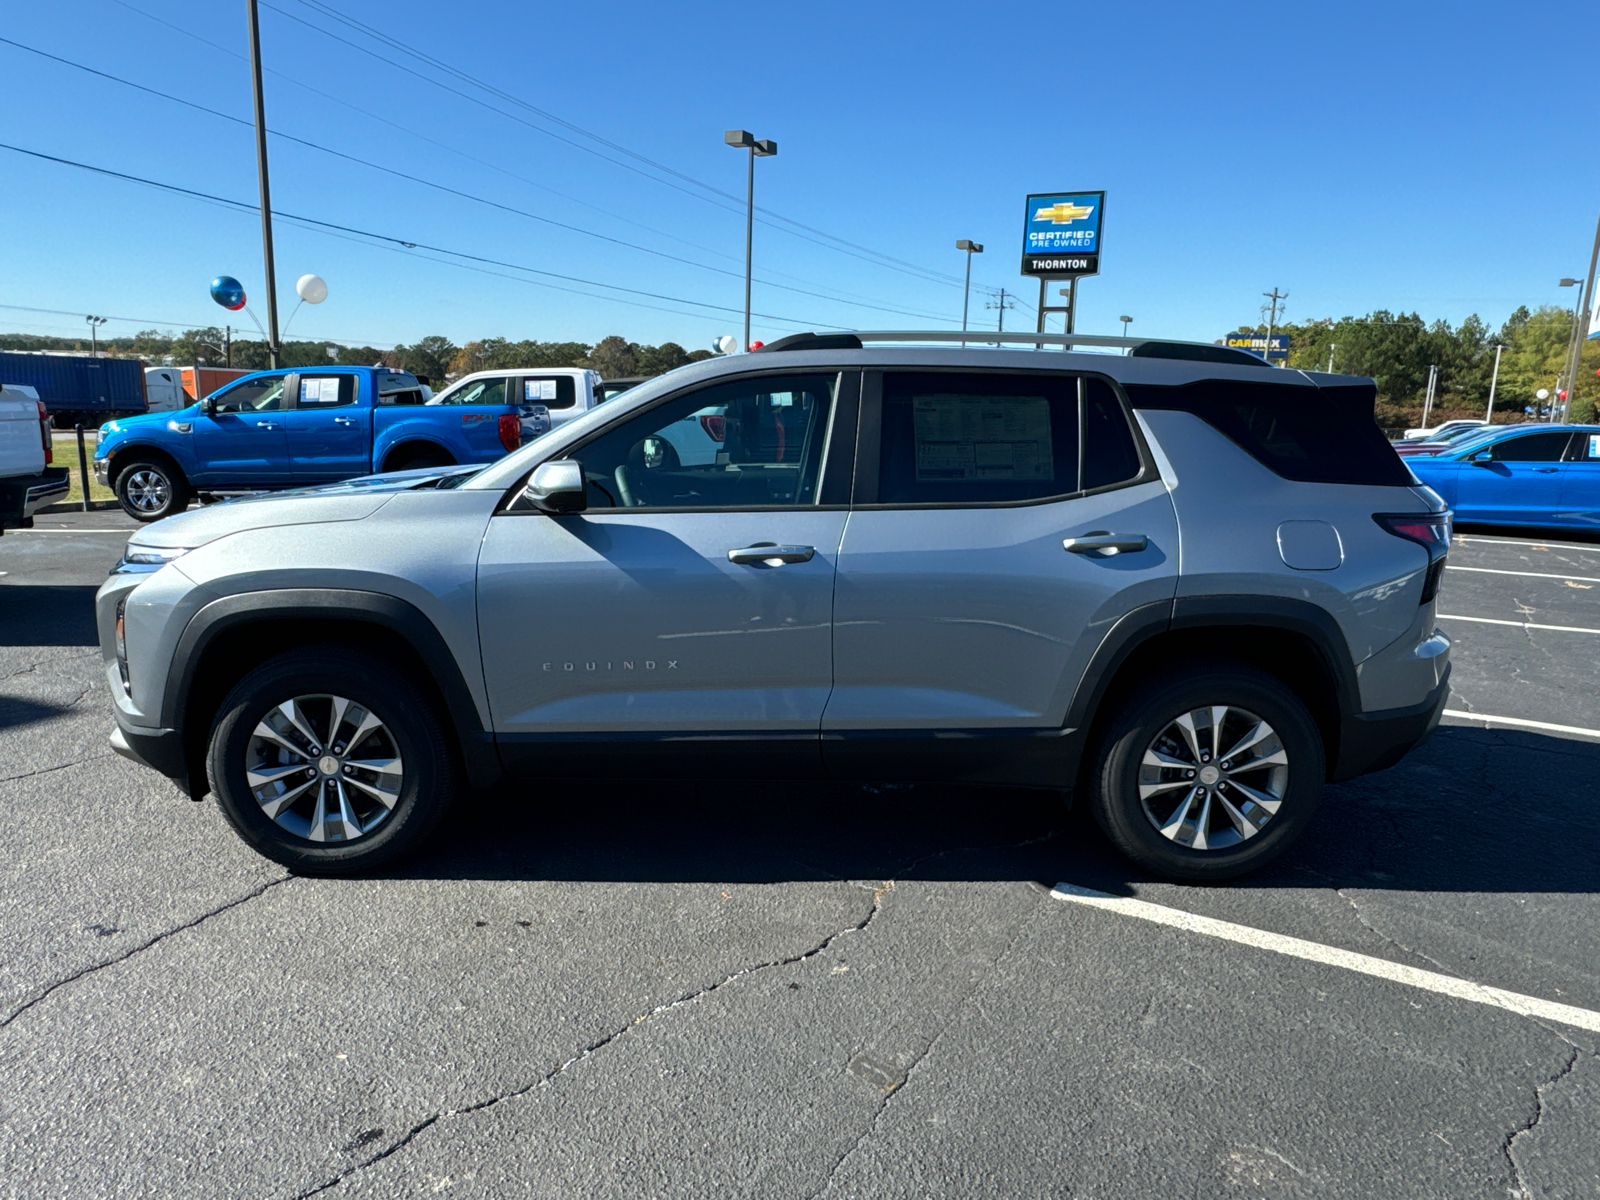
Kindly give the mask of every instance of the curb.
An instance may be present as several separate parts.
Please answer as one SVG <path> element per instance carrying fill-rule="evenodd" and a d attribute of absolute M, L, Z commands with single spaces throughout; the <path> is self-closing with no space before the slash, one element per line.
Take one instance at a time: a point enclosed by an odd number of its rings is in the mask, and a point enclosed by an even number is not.
<path fill-rule="evenodd" d="M 71 501 L 55 503 L 36 510 L 36 515 L 64 512 L 83 512 L 81 501 Z M 114 500 L 90 500 L 89 505 L 90 511 L 119 509 L 121 504 Z"/>

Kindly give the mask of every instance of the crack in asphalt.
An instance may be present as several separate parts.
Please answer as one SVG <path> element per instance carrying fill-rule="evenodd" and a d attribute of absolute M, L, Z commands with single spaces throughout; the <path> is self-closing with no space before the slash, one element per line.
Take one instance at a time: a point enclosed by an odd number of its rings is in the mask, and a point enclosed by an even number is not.
<path fill-rule="evenodd" d="M 52 984 L 0 1020 L 0 1029 L 6 1028 L 23 1014 L 45 1000 L 59 990 L 87 976 L 117 965 L 151 948 L 174 935 L 196 927 L 216 916 L 257 898 L 269 890 L 295 877 L 284 875 L 265 883 L 245 894 L 213 908 L 186 922 L 156 934 L 144 942 L 115 957 L 86 967 Z"/>
<path fill-rule="evenodd" d="M 116 757 L 114 752 L 110 751 L 98 754 L 90 755 L 84 758 L 53 766 L 6 777 L 0 777 L 0 783 L 6 783 L 40 776 L 82 765 L 94 761 L 107 758 Z"/>
<path fill-rule="evenodd" d="M 1506 1136 L 1501 1149 L 1511 1169 L 1519 1200 L 1533 1200 L 1533 1193 L 1528 1186 L 1516 1161 L 1514 1151 L 1517 1140 L 1538 1126 L 1544 1115 L 1543 1095 L 1546 1089 L 1554 1087 L 1574 1070 L 1582 1053 L 1576 1047 L 1561 1070 L 1548 1079 L 1534 1085 L 1534 1114 L 1528 1122 L 1511 1130 Z"/>
<path fill-rule="evenodd" d="M 525 1085 L 460 1108 L 435 1112 L 413 1126 L 400 1138 L 374 1155 L 315 1186 L 296 1195 L 293 1200 L 304 1200 L 337 1186 L 348 1178 L 389 1157 L 407 1145 L 425 1130 L 445 1119 L 469 1116 L 551 1085 L 569 1070 L 658 1016 L 695 1003 L 731 983 L 766 970 L 805 962 L 825 952 L 835 941 L 849 934 L 864 932 L 882 909 L 883 897 L 895 887 L 894 880 L 885 880 L 872 891 L 870 908 L 861 921 L 832 933 L 811 948 L 799 954 L 746 967 L 700 989 L 654 1007 L 606 1035 L 589 1044 L 548 1072 Z"/>
<path fill-rule="evenodd" d="M 834 1177 L 848 1159 L 875 1134 L 893 1099 L 908 1087 L 914 1074 L 938 1043 L 955 1024 L 978 990 L 982 981 L 974 983 L 962 1002 L 905 1069 L 904 1076 L 900 1083 L 884 1094 L 862 1134 L 837 1158 L 824 1177 L 820 1186 L 807 1196 L 807 1200 L 815 1200 L 828 1190 Z M 984 977 L 991 975 L 1046 907 L 1045 899 L 1040 897 L 1033 910 L 1021 923 L 1005 947 L 991 962 Z M 1036 841 L 1048 840 L 1047 836 Z"/>
<path fill-rule="evenodd" d="M 1428 955 L 1406 944 L 1376 928 L 1366 917 L 1356 899 L 1343 889 L 1335 888 L 1335 893 L 1349 904 L 1359 924 L 1386 944 L 1423 961 L 1442 972 L 1454 975 L 1455 970 L 1443 962 Z"/>

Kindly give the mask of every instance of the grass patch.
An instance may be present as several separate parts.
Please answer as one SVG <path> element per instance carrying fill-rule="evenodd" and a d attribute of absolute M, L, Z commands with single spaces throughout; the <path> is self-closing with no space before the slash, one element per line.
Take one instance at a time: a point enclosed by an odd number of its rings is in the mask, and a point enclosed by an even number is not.
<path fill-rule="evenodd" d="M 56 432 L 53 437 L 53 466 L 69 468 L 70 490 L 65 498 L 59 502 L 78 504 L 82 498 L 76 436 L 75 432 L 66 433 Z M 96 439 L 93 434 L 85 432 L 85 453 L 88 465 L 89 481 L 89 496 L 91 500 L 116 500 L 115 495 L 111 489 L 103 486 L 95 481 L 93 459 Z"/>

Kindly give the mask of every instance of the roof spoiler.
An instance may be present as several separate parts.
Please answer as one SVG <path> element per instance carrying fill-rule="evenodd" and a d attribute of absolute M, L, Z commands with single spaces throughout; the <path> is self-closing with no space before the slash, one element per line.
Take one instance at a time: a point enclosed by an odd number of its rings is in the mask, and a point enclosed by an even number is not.
<path fill-rule="evenodd" d="M 1077 346 L 1124 349 L 1132 356 L 1209 362 L 1262 367 L 1271 366 L 1263 358 L 1245 351 L 1213 344 L 1112 336 L 988 331 L 861 331 L 819 334 L 808 332 L 790 335 L 760 347 L 751 353 L 811 350 L 862 349 L 867 343 L 944 343 L 976 346 L 1010 344 L 1069 349 Z"/>

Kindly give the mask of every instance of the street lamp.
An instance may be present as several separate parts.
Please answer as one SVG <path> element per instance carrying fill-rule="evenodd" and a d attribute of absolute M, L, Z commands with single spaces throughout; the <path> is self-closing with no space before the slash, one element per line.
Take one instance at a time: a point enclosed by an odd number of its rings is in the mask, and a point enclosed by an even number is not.
<path fill-rule="evenodd" d="M 1573 287 L 1577 289 L 1577 298 L 1574 310 L 1573 325 L 1567 349 L 1565 371 L 1566 377 L 1566 394 L 1569 398 L 1576 373 L 1578 358 L 1574 351 L 1576 346 L 1581 354 L 1581 341 L 1585 333 L 1580 328 L 1583 316 L 1582 309 L 1584 294 L 1584 279 L 1565 277 L 1558 282 L 1561 287 Z M 1564 410 L 1562 416 L 1564 420 L 1566 415 Z"/>
<path fill-rule="evenodd" d="M 971 261 L 972 253 L 982 253 L 984 248 L 982 244 L 966 239 L 961 239 L 956 242 L 956 248 L 966 252 L 966 270 L 963 303 L 963 316 L 962 331 L 966 332 L 968 328 L 968 318 L 970 283 Z"/>
<path fill-rule="evenodd" d="M 1128 327 L 1133 319 L 1131 316 L 1124 315 L 1119 317 L 1120 320 L 1124 327 L 1123 337 L 1128 336 Z"/>
<path fill-rule="evenodd" d="M 776 143 L 771 140 L 757 140 L 749 131 L 739 130 L 725 131 L 725 144 L 737 148 L 746 148 L 750 151 L 747 180 L 747 221 L 744 323 L 744 346 L 748 351 L 750 343 L 753 219 L 753 197 L 754 157 L 776 156 L 777 150 Z"/>
<path fill-rule="evenodd" d="M 89 326 L 91 334 L 91 356 L 97 356 L 97 329 L 106 323 L 108 319 L 100 316 L 89 315 L 84 318 Z"/>

